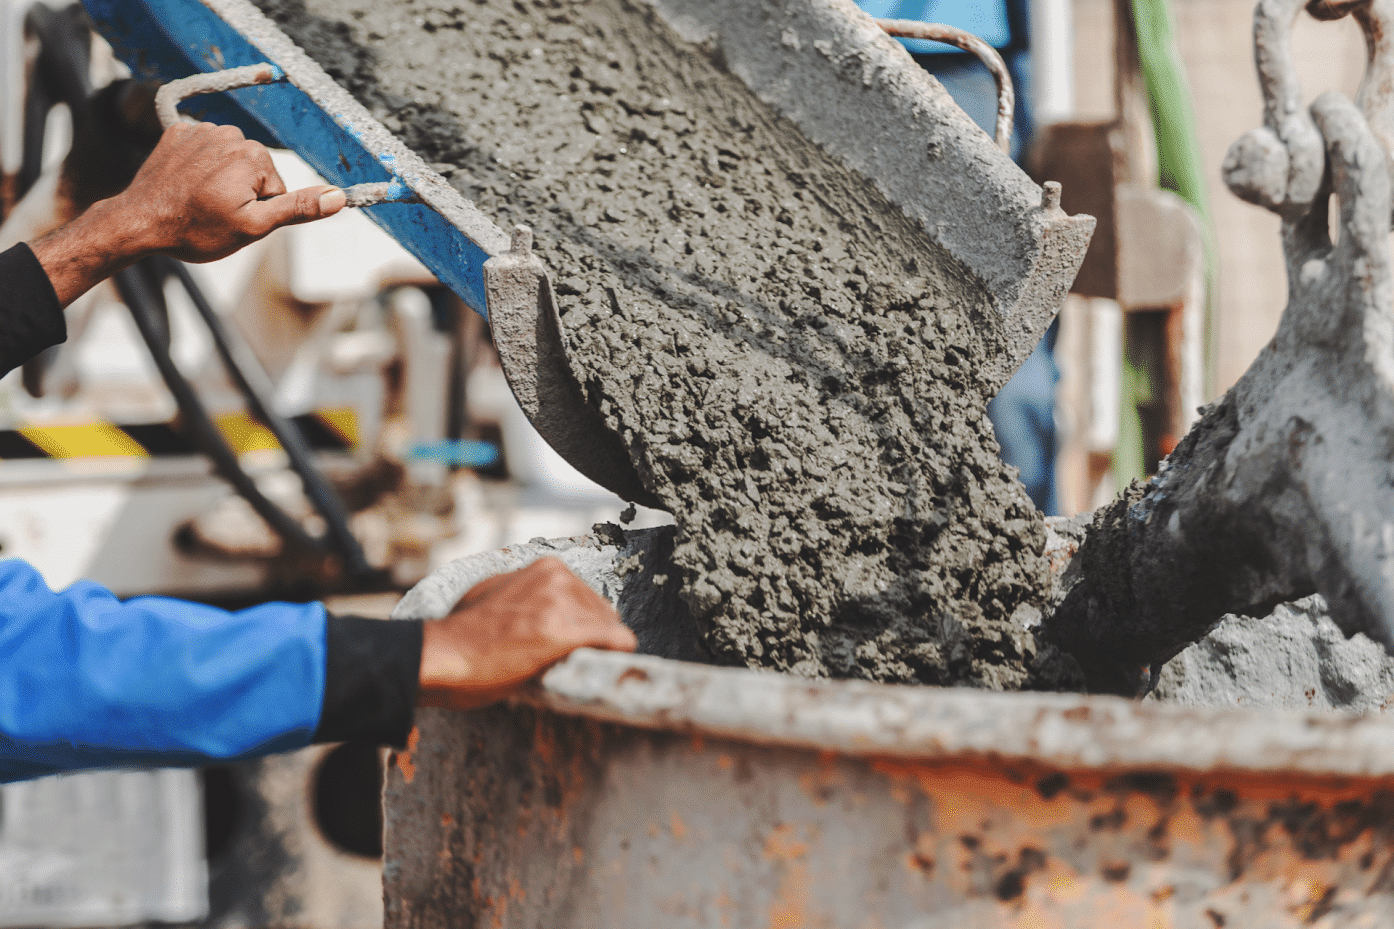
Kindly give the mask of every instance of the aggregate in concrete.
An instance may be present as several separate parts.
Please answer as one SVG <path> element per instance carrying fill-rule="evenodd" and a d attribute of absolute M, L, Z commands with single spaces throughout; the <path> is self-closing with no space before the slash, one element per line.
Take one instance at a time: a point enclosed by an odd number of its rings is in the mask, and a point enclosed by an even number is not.
<path fill-rule="evenodd" d="M 1227 616 L 1214 630 L 1164 665 L 1154 694 L 1156 699 L 1196 706 L 1295 709 L 1331 709 L 1366 712 L 1385 709 L 1394 693 L 1394 660 L 1380 644 L 1360 633 L 1348 638 L 1328 614 L 1324 598 L 1317 594 L 1276 608 L 1271 615 L 1261 618 Z"/>
<path fill-rule="evenodd" d="M 391 129 L 501 225 L 528 222 L 556 284 L 573 367 L 588 396 L 625 442 L 644 482 L 676 516 L 675 578 L 713 660 L 806 674 L 1011 688 L 1035 685 L 1036 645 L 1024 621 L 1037 615 L 1047 586 L 1041 518 L 997 453 L 985 409 L 990 380 L 981 373 L 1004 339 L 983 288 L 867 182 L 821 151 L 704 53 L 625 0 L 470 1 L 262 0 L 262 8 Z"/>

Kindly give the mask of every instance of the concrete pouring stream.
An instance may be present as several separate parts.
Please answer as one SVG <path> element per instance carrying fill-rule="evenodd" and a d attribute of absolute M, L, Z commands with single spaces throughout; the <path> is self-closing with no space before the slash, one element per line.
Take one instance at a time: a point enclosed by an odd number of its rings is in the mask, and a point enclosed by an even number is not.
<path fill-rule="evenodd" d="M 260 5 L 330 73 L 500 225 L 528 222 L 554 278 L 574 372 L 626 445 L 648 485 L 676 517 L 675 576 L 713 660 L 810 675 L 1013 689 L 1045 684 L 1025 620 L 1038 615 L 1047 582 L 1042 520 L 997 453 L 985 412 L 988 387 L 975 375 L 1001 335 L 987 323 L 986 296 L 903 214 L 756 99 L 740 81 L 689 49 L 660 23 L 624 10 L 619 0 L 583 4 L 337 0 L 266 2 Z"/>
<path fill-rule="evenodd" d="M 1074 689 L 1080 683 L 1068 660 L 1042 653 L 1030 631 L 1050 590 L 1043 521 L 997 453 L 984 408 L 994 386 L 980 373 L 1005 340 L 973 279 L 865 179 L 852 173 L 758 100 L 740 80 L 622 0 L 588 2 L 258 0 L 268 15 L 391 130 L 502 226 L 527 222 L 554 280 L 574 374 L 626 445 L 645 483 L 677 518 L 676 536 L 653 536 L 664 562 L 644 561 L 655 585 L 668 585 L 662 611 L 695 633 L 667 655 L 821 676 L 1005 689 Z M 1344 643 L 1317 601 L 1260 624 L 1232 620 L 1172 662 L 1157 695 L 1193 704 L 1377 706 L 1394 684 L 1394 667 L 1379 647 L 1360 636 Z M 597 544 L 622 544 L 617 528 Z"/>

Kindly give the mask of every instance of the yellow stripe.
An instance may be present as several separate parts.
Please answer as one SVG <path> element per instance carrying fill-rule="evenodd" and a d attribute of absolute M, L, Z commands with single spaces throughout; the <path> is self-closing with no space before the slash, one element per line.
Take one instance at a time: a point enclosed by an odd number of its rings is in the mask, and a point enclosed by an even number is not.
<path fill-rule="evenodd" d="M 237 412 L 214 417 L 216 425 L 234 451 L 239 455 L 254 451 L 275 450 L 281 447 L 269 429 L 259 423 L 245 412 Z"/>
<path fill-rule="evenodd" d="M 110 423 L 95 422 L 80 424 L 58 425 L 33 425 L 20 427 L 17 431 L 50 458 L 149 458 L 147 451 L 119 427 Z M 243 411 L 213 417 L 215 424 L 235 453 L 240 455 L 256 451 L 281 449 L 270 430 Z M 360 440 L 357 414 L 351 406 L 316 411 L 315 415 L 350 447 L 356 447 Z"/>
<path fill-rule="evenodd" d="M 355 409 L 351 407 L 341 407 L 320 410 L 316 411 L 317 417 L 327 425 L 330 429 L 341 437 L 349 447 L 357 447 L 360 442 L 360 437 L 357 417 Z"/>
<path fill-rule="evenodd" d="M 148 454 L 142 447 L 117 427 L 106 423 L 93 423 L 80 425 L 28 427 L 19 430 L 22 435 L 52 458 L 106 457 L 135 458 L 148 458 Z"/>

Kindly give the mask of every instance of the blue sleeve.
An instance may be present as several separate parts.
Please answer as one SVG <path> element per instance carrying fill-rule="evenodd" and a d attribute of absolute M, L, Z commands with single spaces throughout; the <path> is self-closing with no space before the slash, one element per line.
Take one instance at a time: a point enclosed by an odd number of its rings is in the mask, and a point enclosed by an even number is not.
<path fill-rule="evenodd" d="M 20 560 L 0 560 L 0 783 L 84 768 L 139 766 L 193 766 L 220 760 L 243 759 L 308 746 L 321 716 L 326 666 L 326 616 L 322 604 L 271 603 L 237 612 L 171 599 L 150 597 L 121 602 L 98 585 L 82 581 L 59 593 L 51 592 L 36 570 Z"/>

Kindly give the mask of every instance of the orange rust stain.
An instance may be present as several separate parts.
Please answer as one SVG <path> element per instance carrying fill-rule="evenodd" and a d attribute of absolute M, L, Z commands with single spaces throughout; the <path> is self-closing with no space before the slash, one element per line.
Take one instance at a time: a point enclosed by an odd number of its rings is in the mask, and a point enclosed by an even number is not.
<path fill-rule="evenodd" d="M 1265 802 L 1294 800 L 1328 807 L 1345 800 L 1368 800 L 1373 794 L 1389 791 L 1391 783 L 1389 778 L 1332 776 L 1311 777 L 1294 771 L 1269 774 L 1215 769 L 1201 774 L 1184 771 L 1164 771 L 1176 778 L 1178 797 L 1224 789 L 1243 799 Z M 1127 768 L 1065 769 L 1019 760 L 1010 763 L 990 758 L 967 757 L 943 761 L 907 762 L 901 759 L 870 759 L 873 768 L 895 778 L 907 778 L 920 781 L 926 786 L 942 785 L 952 773 L 975 773 L 979 779 L 1020 787 L 1035 797 L 1034 783 L 1047 776 L 1065 775 L 1070 787 L 1052 799 L 1062 805 L 1070 805 L 1069 793 L 1097 793 L 1116 777 L 1134 772 Z M 1009 766 L 1016 777 L 1008 777 Z"/>
<path fill-rule="evenodd" d="M 723 754 L 717 758 L 717 765 L 720 770 L 726 771 L 731 770 L 734 766 L 734 760 L 731 756 Z"/>
<path fill-rule="evenodd" d="M 441 827 L 448 827 L 454 824 L 454 818 L 448 813 L 443 813 L 440 818 Z"/>
<path fill-rule="evenodd" d="M 658 824 L 650 822 L 647 828 L 647 831 L 650 838 L 656 838 L 659 834 L 660 830 Z"/>
<path fill-rule="evenodd" d="M 550 768 L 554 765 L 556 757 L 556 748 L 553 732 L 539 719 L 535 728 L 533 752 L 538 762 L 545 768 Z"/>
<path fill-rule="evenodd" d="M 917 838 L 914 849 L 905 855 L 903 862 L 906 868 L 910 873 L 919 875 L 927 879 L 933 875 L 936 862 L 936 848 L 933 836 L 925 834 Z"/>
<path fill-rule="evenodd" d="M 775 860 L 782 860 L 780 883 L 769 909 L 769 929 L 802 929 L 811 925 L 809 911 L 809 878 L 807 867 L 801 862 L 794 859 L 802 856 L 808 847 L 804 844 L 781 839 L 793 856 L 783 855 Z"/>
<path fill-rule="evenodd" d="M 584 850 L 579 846 L 573 846 L 572 855 L 574 861 L 577 866 L 583 864 L 585 856 Z"/>
<path fill-rule="evenodd" d="M 650 676 L 646 670 L 636 667 L 631 667 L 623 671 L 617 679 L 617 684 L 622 684 L 631 681 L 645 683 L 650 680 Z"/>
<path fill-rule="evenodd" d="M 1020 907 L 1002 925 L 1020 929 L 1073 929 L 1084 926 L 1138 927 L 1142 929 L 1168 929 L 1174 924 L 1169 904 L 1163 906 L 1123 885 L 1108 883 L 1082 875 L 1052 859 L 1043 874 L 1038 874 L 1030 883 Z"/>
<path fill-rule="evenodd" d="M 1051 874 L 1048 878 L 1040 883 L 1047 898 L 1053 903 L 1067 903 L 1081 899 L 1087 890 L 1086 885 L 1078 873 L 1070 869 L 1055 865 L 1052 869 L 1055 873 Z"/>
<path fill-rule="evenodd" d="M 420 736 L 419 728 L 414 726 L 408 734 L 406 750 L 394 753 L 393 761 L 401 772 L 404 780 L 408 784 L 412 783 L 416 769 L 411 757 L 419 744 Z"/>
<path fill-rule="evenodd" d="M 1289 910 L 1298 918 L 1306 922 L 1311 922 L 1316 913 L 1317 907 L 1328 900 L 1333 891 L 1332 887 L 1308 877 L 1292 880 L 1284 891 L 1284 902 Z"/>
<path fill-rule="evenodd" d="M 735 902 L 724 887 L 715 901 L 715 905 L 721 912 L 721 922 L 723 927 L 727 927 L 731 925 L 731 912 L 735 906 Z"/>
<path fill-rule="evenodd" d="M 676 810 L 670 812 L 671 821 L 670 826 L 671 832 L 675 840 L 682 840 L 685 836 L 688 829 Z"/>
<path fill-rule="evenodd" d="M 694 753 L 701 753 L 705 747 L 705 740 L 703 734 L 699 732 L 692 733 L 691 748 Z"/>
<path fill-rule="evenodd" d="M 770 905 L 769 925 L 770 929 L 800 929 L 809 925 L 807 906 L 807 877 L 806 870 L 800 867 L 790 871 L 781 882 L 777 897 Z"/>
<path fill-rule="evenodd" d="M 820 807 L 825 805 L 829 796 L 834 790 L 846 787 L 848 782 L 846 773 L 834 764 L 836 757 L 825 753 L 820 758 L 821 763 L 817 769 L 801 773 L 798 777 L 800 788 L 813 804 Z"/>
<path fill-rule="evenodd" d="M 803 857 L 808 852 L 809 844 L 796 838 L 794 827 L 790 824 L 784 823 L 775 827 L 766 839 L 764 851 L 764 856 L 769 860 L 777 862 L 791 862 Z"/>
<path fill-rule="evenodd" d="M 809 883 L 807 868 L 801 860 L 808 853 L 809 844 L 797 837 L 794 825 L 783 823 L 774 828 L 766 838 L 764 856 L 782 872 L 778 889 L 770 906 L 768 926 L 772 929 L 798 929 L 809 925 L 808 905 Z"/>

